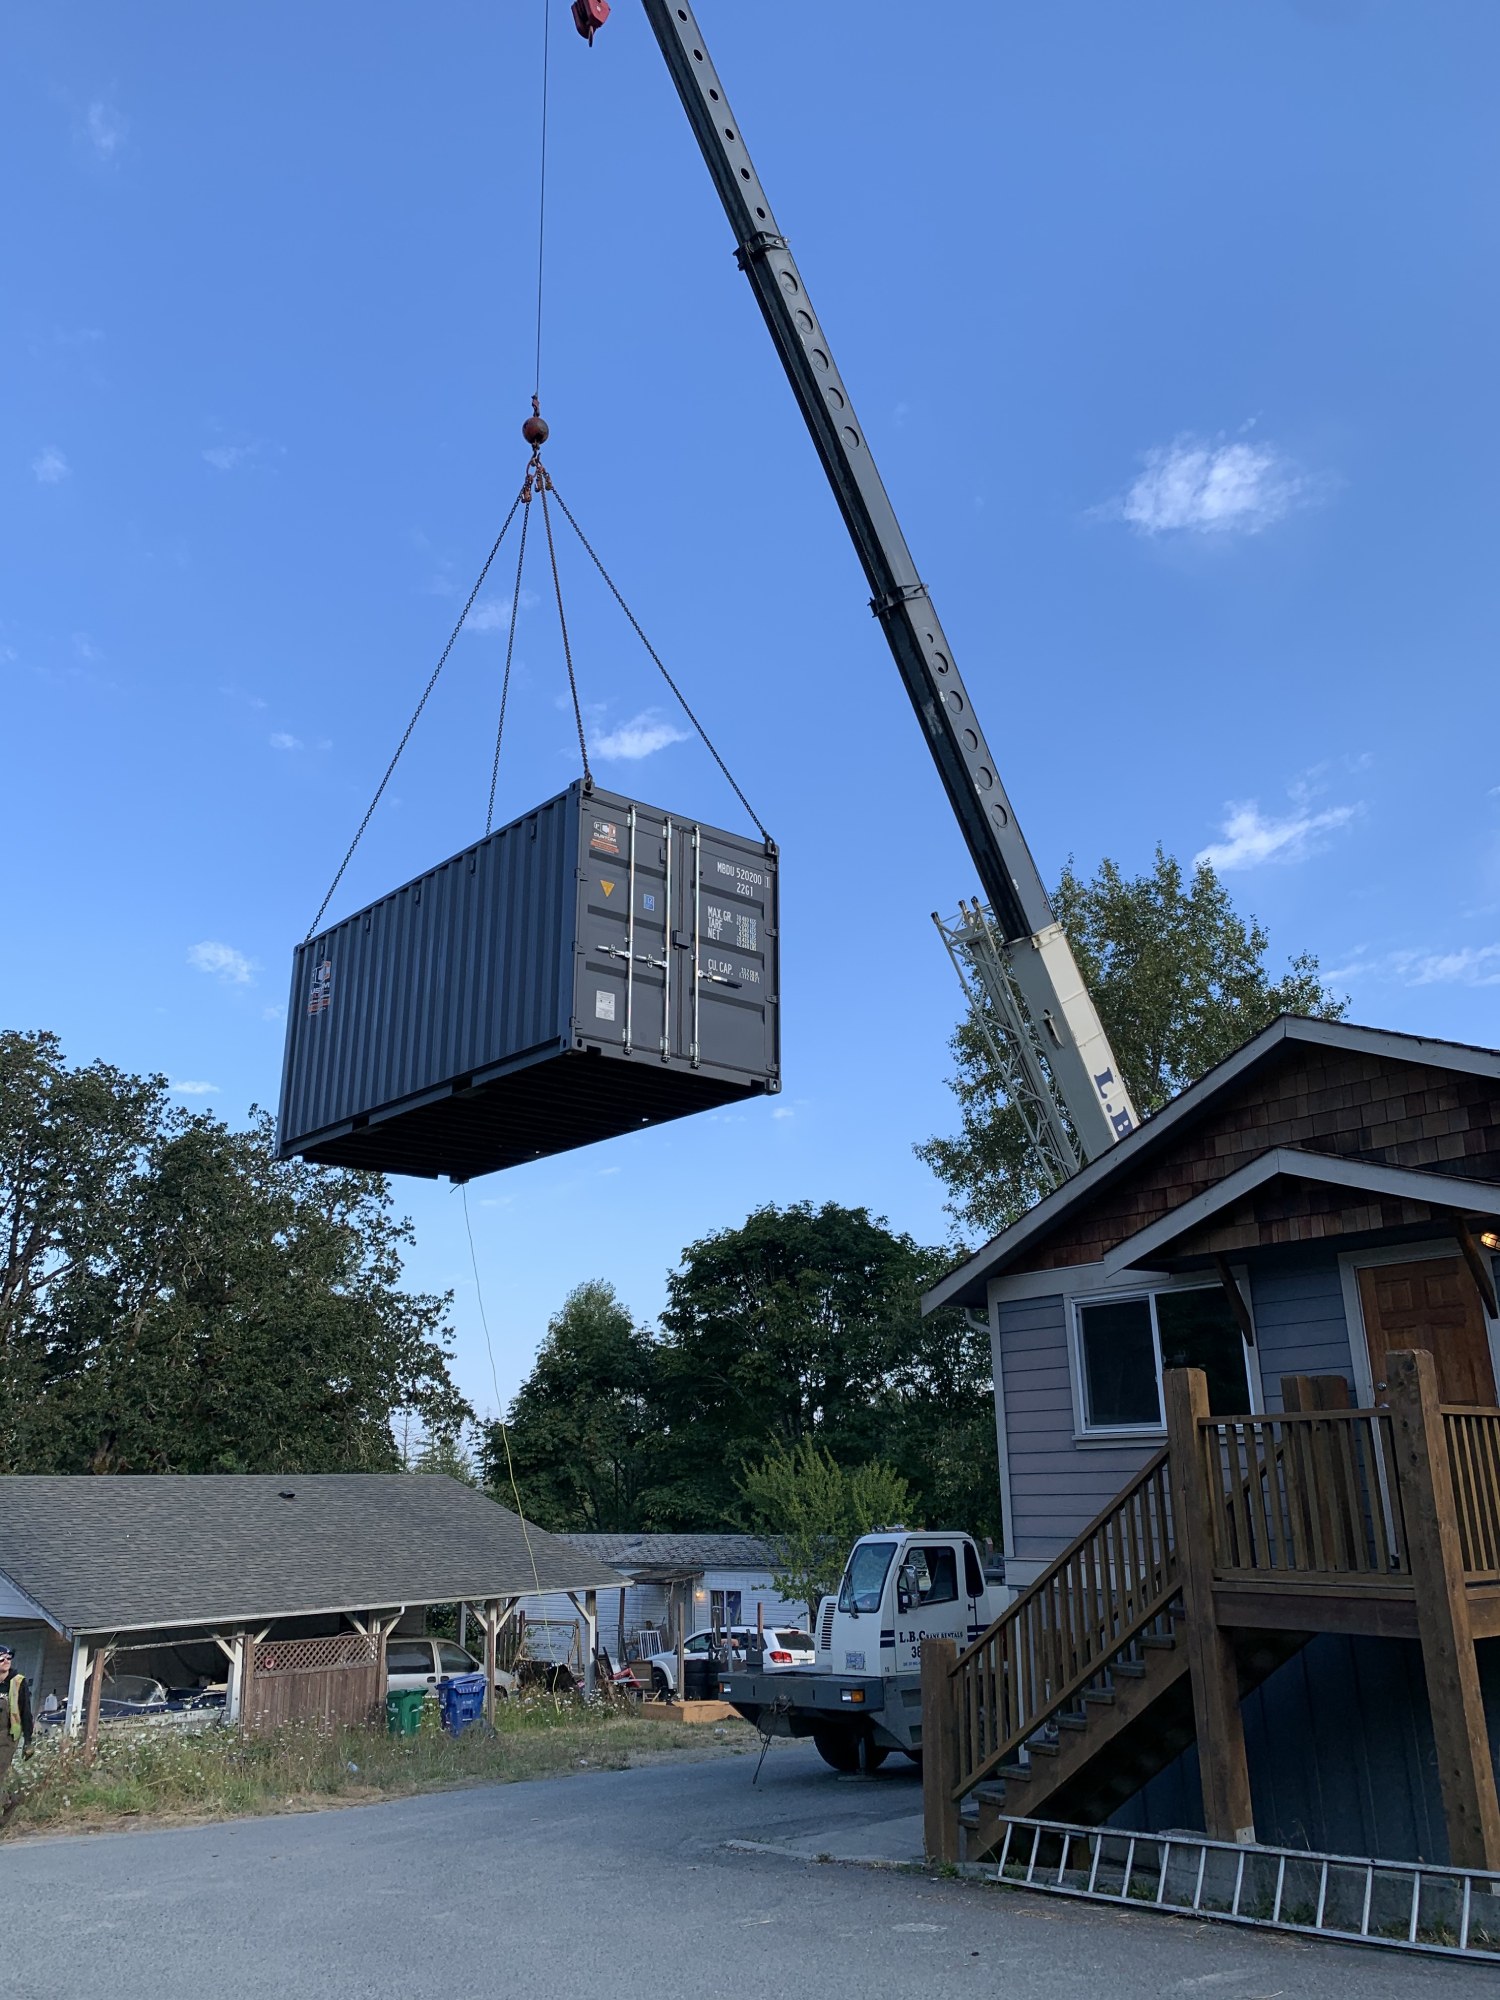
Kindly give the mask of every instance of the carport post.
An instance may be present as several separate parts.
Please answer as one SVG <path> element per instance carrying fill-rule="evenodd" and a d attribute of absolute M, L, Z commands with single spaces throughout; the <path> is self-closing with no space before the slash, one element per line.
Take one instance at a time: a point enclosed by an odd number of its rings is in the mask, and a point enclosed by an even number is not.
<path fill-rule="evenodd" d="M 64 1723 L 65 1734 L 74 1739 L 79 1735 L 82 1726 L 91 1650 L 88 1640 L 81 1636 L 75 1636 L 74 1642 Z"/>
<path fill-rule="evenodd" d="M 487 1726 L 493 1730 L 495 1711 L 495 1679 L 497 1667 L 498 1606 L 492 1599 L 484 1606 L 484 1654 L 485 1686 L 484 1715 Z"/>
<path fill-rule="evenodd" d="M 585 1663 L 584 1682 L 585 1699 L 592 1701 L 597 1693 L 598 1622 L 597 1609 L 597 1592 L 590 1590 L 585 1592 L 584 1600 L 585 1620 L 588 1642 L 588 1651 Z"/>

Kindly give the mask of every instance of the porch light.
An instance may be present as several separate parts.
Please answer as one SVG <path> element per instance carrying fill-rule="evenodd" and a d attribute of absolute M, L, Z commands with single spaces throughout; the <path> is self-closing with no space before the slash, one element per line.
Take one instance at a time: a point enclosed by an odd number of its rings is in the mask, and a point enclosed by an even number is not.
<path fill-rule="evenodd" d="M 1500 1249 L 1500 1233 L 1491 1230 L 1482 1232 L 1479 1239 L 1483 1247 L 1493 1252 Z"/>

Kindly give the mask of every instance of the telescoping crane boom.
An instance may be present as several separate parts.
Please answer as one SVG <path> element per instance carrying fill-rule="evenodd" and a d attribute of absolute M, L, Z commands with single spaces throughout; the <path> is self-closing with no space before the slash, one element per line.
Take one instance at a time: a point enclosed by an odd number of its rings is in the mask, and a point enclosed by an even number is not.
<path fill-rule="evenodd" d="M 940 928 L 970 997 L 988 996 L 992 1049 L 1008 1094 L 1021 1107 L 1040 1157 L 1055 1181 L 1104 1152 L 1136 1126 L 1136 1114 L 1102 1024 L 1050 902 L 927 590 L 919 575 L 794 258 L 779 228 L 690 6 L 675 0 L 641 0 L 734 232 L 739 263 L 748 277 L 868 578 L 872 602 L 977 868 L 988 908 L 975 901 Z M 589 38 L 611 10 L 599 0 L 577 0 L 574 21 Z"/>

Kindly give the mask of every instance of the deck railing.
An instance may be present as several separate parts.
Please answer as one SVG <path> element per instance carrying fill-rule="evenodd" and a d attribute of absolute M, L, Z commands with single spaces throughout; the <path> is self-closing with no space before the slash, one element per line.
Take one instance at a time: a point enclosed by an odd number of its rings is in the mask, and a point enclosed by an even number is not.
<path fill-rule="evenodd" d="M 955 1662 L 951 1675 L 952 1698 L 958 1706 L 959 1735 L 956 1795 L 961 1795 L 995 1771 L 1025 1740 L 1079 1695 L 1121 1651 L 1159 1619 L 1178 1587 L 1167 1450 L 1163 1449 L 1025 1592 Z"/>
<path fill-rule="evenodd" d="M 1212 1512 L 1215 1574 L 1226 1577 L 1385 1578 L 1410 1574 L 1390 1415 L 1384 1411 L 1337 1410 L 1242 1418 L 1212 1418 L 1199 1425 Z"/>
<path fill-rule="evenodd" d="M 1500 1582 L 1500 1411 L 1486 1408 L 1444 1406 L 1441 1414 L 1452 1476 L 1458 1529 L 1466 1577 L 1470 1582 Z"/>

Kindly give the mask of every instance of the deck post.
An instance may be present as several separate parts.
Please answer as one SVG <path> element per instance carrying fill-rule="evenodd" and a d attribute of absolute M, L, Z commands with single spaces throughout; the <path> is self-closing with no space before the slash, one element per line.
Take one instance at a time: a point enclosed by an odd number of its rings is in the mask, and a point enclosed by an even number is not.
<path fill-rule="evenodd" d="M 922 1766 L 925 1852 L 930 1861 L 955 1865 L 960 1857 L 959 1808 L 952 1795 L 958 1782 L 959 1745 L 957 1699 L 951 1675 L 958 1652 L 952 1639 L 928 1638 L 921 1642 Z"/>
<path fill-rule="evenodd" d="M 1500 1870 L 1500 1810 L 1472 1630 L 1453 1485 L 1433 1357 L 1426 1349 L 1388 1354 L 1386 1372 L 1397 1471 L 1452 1865 L 1464 1868 Z"/>
<path fill-rule="evenodd" d="M 1255 1834 L 1235 1655 L 1230 1635 L 1218 1624 L 1213 1595 L 1214 1564 L 1213 1517 L 1199 1423 L 1210 1415 L 1206 1375 L 1200 1369 L 1173 1369 L 1164 1374 L 1171 1489 L 1201 1779 L 1205 1828 L 1210 1838 L 1243 1843 L 1254 1842 Z"/>

